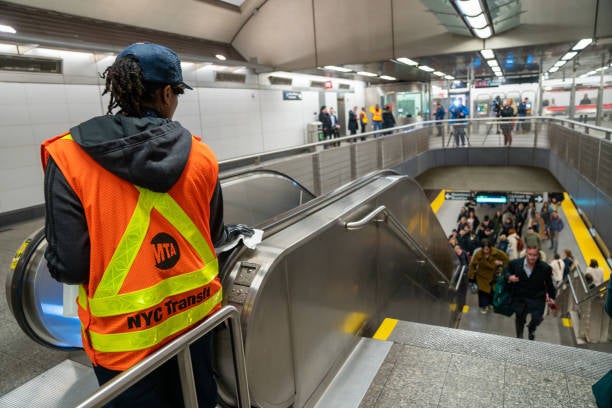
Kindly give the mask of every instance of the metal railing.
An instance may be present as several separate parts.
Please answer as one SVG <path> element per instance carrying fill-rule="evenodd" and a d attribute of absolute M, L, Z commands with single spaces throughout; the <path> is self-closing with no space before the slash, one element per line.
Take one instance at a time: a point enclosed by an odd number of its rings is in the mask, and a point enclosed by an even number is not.
<path fill-rule="evenodd" d="M 449 289 L 454 290 L 449 279 L 437 266 L 421 246 L 410 234 L 397 218 L 383 205 L 378 207 L 358 221 L 350 222 L 345 222 L 345 228 L 350 231 L 360 229 L 371 222 L 379 223 L 383 223 L 391 228 L 405 244 L 407 244 L 415 253 L 419 255 L 422 259 L 416 262 L 427 264 L 437 273 L 442 280 L 438 281 L 440 284 L 449 285 Z"/>
<path fill-rule="evenodd" d="M 177 355 L 181 385 L 185 407 L 194 408 L 198 406 L 197 399 L 197 394 L 191 362 L 190 345 L 223 323 L 229 320 L 229 332 L 232 345 L 232 352 L 236 382 L 237 401 L 240 408 L 250 408 L 250 402 L 239 312 L 234 306 L 225 306 L 208 318 L 202 323 L 129 369 L 123 372 L 112 380 L 102 386 L 93 394 L 80 404 L 76 408 L 90 408 L 99 407 L 109 402 L 173 357 Z"/>

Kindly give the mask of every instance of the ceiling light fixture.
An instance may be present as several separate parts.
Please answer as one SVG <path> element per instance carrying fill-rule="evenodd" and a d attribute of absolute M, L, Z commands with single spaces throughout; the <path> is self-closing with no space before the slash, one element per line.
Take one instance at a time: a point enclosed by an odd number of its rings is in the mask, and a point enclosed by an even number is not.
<path fill-rule="evenodd" d="M 442 72 L 438 71 L 436 71 L 432 73 L 437 76 L 442 77 L 446 76 L 446 74 Z"/>
<path fill-rule="evenodd" d="M 561 67 L 567 63 L 569 61 L 565 60 L 561 60 L 557 61 L 554 65 L 554 66 Z"/>
<path fill-rule="evenodd" d="M 223 61 L 225 61 L 227 58 L 222 54 L 216 54 L 215 57 L 220 60 Z"/>
<path fill-rule="evenodd" d="M 420 65 L 419 67 L 418 65 L 418 69 L 420 69 L 427 72 L 431 72 L 435 71 L 434 69 L 428 66 L 424 65 Z"/>
<path fill-rule="evenodd" d="M 328 65 L 330 66 L 324 66 L 324 69 L 336 71 L 341 72 L 352 72 L 352 70 L 347 68 L 336 66 Z"/>
<path fill-rule="evenodd" d="M 391 76 L 383 75 L 381 75 L 380 78 L 386 80 L 396 80 L 396 78 Z"/>
<path fill-rule="evenodd" d="M 397 61 L 403 63 L 407 65 L 414 66 L 418 65 L 418 62 L 415 61 L 408 58 L 402 57 L 400 58 L 398 58 Z"/>
<path fill-rule="evenodd" d="M 555 66 L 551 67 L 548 71 L 548 72 L 553 73 L 558 71 L 559 69 L 559 67 L 558 66 Z"/>
<path fill-rule="evenodd" d="M 446 75 L 444 78 L 448 80 L 454 80 L 455 78 L 454 76 L 450 75 Z"/>
<path fill-rule="evenodd" d="M 582 50 L 592 43 L 592 39 L 590 38 L 584 38 L 586 39 L 581 39 L 572 49 L 573 51 L 577 51 Z"/>
<path fill-rule="evenodd" d="M 472 34 L 477 37 L 483 39 L 489 38 L 493 35 L 492 20 L 489 14 L 488 8 L 484 7 L 481 0 L 453 0 L 453 3 L 460 16 Z"/>
<path fill-rule="evenodd" d="M 357 75 L 372 77 L 374 77 L 378 76 L 377 74 L 365 71 L 359 71 L 361 72 L 357 72 Z"/>
<path fill-rule="evenodd" d="M 566 61 L 571 60 L 575 55 L 576 57 L 577 53 L 576 51 L 569 51 L 571 52 L 567 52 L 561 59 Z"/>
<path fill-rule="evenodd" d="M 495 58 L 495 55 L 493 50 L 489 49 L 482 49 L 480 52 L 483 58 L 485 58 L 485 60 L 487 60 Z"/>
<path fill-rule="evenodd" d="M 487 60 L 487 64 L 491 67 L 499 67 L 499 65 L 496 59 L 490 59 L 492 60 Z"/>
<path fill-rule="evenodd" d="M 14 34 L 16 34 L 16 30 L 12 27 L 8 25 L 4 25 L 0 24 L 0 32 Z"/>

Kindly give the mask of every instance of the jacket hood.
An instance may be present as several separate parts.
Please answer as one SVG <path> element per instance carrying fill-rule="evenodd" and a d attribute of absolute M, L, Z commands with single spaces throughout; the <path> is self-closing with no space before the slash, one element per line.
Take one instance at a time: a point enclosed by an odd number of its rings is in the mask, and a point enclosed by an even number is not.
<path fill-rule="evenodd" d="M 106 115 L 91 119 L 72 128 L 71 133 L 73 140 L 83 148 L 93 159 L 107 170 L 130 183 L 158 192 L 167 192 L 179 179 L 184 169 L 190 153 L 192 138 L 190 132 L 181 126 L 179 122 L 157 117 L 148 117 L 138 118 L 119 115 Z"/>

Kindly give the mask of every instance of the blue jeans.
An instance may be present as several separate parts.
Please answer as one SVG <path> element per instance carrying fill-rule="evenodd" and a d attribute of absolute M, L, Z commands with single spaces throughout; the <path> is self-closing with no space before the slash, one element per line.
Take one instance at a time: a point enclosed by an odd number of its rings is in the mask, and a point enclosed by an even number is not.
<path fill-rule="evenodd" d="M 382 121 L 373 121 L 373 131 L 380 130 L 382 129 Z"/>
<path fill-rule="evenodd" d="M 172 358 L 164 364 L 110 402 L 103 408 L 132 408 L 136 407 L 157 408 L 180 407 L 184 406 L 179 376 L 178 365 L 176 358 Z M 190 346 L 191 355 L 199 407 L 206 408 L 216 407 L 217 397 L 217 388 L 213 377 L 212 360 L 212 332 Z M 101 366 L 94 366 L 94 370 L 100 386 L 122 372 L 107 369 Z"/>

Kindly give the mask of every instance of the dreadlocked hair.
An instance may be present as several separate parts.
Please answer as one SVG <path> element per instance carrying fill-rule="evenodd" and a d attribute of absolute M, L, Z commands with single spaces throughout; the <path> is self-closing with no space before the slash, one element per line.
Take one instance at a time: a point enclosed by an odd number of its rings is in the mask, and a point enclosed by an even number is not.
<path fill-rule="evenodd" d="M 160 85 L 152 86 L 144 81 L 142 72 L 136 60 L 131 56 L 126 56 L 115 61 L 115 63 L 108 67 L 101 76 L 105 81 L 105 87 L 103 95 L 110 93 L 110 99 L 107 114 L 111 114 L 114 109 L 118 107 L 121 109 L 120 113 L 130 116 L 139 117 L 143 116 L 144 109 L 143 103 L 152 101 L 156 90 L 160 87 Z"/>

